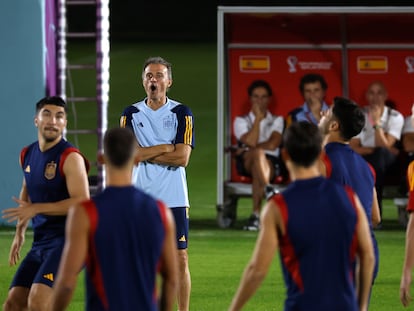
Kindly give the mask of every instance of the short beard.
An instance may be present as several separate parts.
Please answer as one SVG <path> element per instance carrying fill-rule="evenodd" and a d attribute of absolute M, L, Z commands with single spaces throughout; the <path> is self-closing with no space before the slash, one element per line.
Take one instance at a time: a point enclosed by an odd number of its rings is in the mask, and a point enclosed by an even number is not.
<path fill-rule="evenodd" d="M 56 140 L 61 138 L 61 135 L 60 135 L 53 137 L 49 137 L 45 135 L 43 135 L 43 139 L 44 139 L 46 143 L 50 143 L 56 141 Z"/>

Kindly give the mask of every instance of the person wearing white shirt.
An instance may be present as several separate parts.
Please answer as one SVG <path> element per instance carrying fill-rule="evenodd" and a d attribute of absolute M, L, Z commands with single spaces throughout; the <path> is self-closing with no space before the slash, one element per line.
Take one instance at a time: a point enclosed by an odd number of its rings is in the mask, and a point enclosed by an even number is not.
<path fill-rule="evenodd" d="M 360 134 L 350 140 L 350 145 L 353 149 L 364 157 L 372 166 L 376 173 L 376 183 L 377 197 L 381 215 L 382 215 L 382 197 L 384 180 L 388 169 L 393 165 L 397 158 L 399 151 L 395 146 L 396 142 L 401 139 L 401 134 L 404 122 L 404 118 L 402 114 L 396 110 L 386 106 L 386 102 L 388 94 L 386 89 L 383 83 L 379 81 L 374 81 L 368 87 L 366 93 L 366 97 L 368 104 L 364 109 L 365 117 L 365 125 Z"/>
<path fill-rule="evenodd" d="M 254 231 L 259 230 L 259 217 L 262 200 L 265 194 L 265 188 L 272 189 L 269 184 L 274 178 L 277 171 L 277 167 L 282 164 L 279 157 L 279 149 L 282 139 L 282 135 L 284 128 L 284 121 L 283 117 L 274 115 L 267 109 L 272 95 L 272 90 L 269 84 L 263 80 L 254 80 L 248 88 L 248 93 L 251 106 L 250 112 L 246 115 L 236 117 L 233 124 L 233 132 L 238 142 L 240 148 L 237 153 L 237 169 L 239 174 L 245 176 L 250 176 L 252 179 L 252 189 L 253 211 L 244 229 Z"/>
<path fill-rule="evenodd" d="M 414 128 L 413 124 L 414 118 L 414 104 L 413 102 L 412 109 L 412 114 L 406 117 L 404 121 L 404 125 L 402 131 L 402 144 L 405 152 L 407 152 L 409 157 L 411 157 L 413 161 L 414 159 Z"/>

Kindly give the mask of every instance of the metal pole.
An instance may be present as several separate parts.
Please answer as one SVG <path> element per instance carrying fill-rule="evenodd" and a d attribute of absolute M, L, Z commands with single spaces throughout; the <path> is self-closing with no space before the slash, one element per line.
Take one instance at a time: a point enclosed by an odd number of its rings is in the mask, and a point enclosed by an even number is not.
<path fill-rule="evenodd" d="M 66 71 L 67 67 L 66 52 L 66 0 L 58 0 L 58 45 L 57 47 L 58 51 L 57 55 L 58 59 L 58 75 L 57 92 L 59 96 L 66 100 Z"/>
<path fill-rule="evenodd" d="M 96 80 L 97 82 L 96 87 L 98 119 L 97 129 L 98 139 L 98 152 L 103 152 L 103 137 L 107 129 L 107 115 L 109 96 L 109 68 L 110 64 L 109 57 L 110 44 L 109 37 L 109 0 L 97 0 L 96 25 Z M 98 163 L 98 192 L 102 190 L 105 186 L 105 173 L 102 165 Z"/>
<path fill-rule="evenodd" d="M 223 142 L 223 135 L 224 131 L 223 120 L 224 115 L 223 111 L 224 101 L 223 81 L 224 67 L 224 16 L 223 12 L 219 8 L 218 12 L 217 55 L 217 186 L 217 206 L 222 206 L 224 197 L 223 188 L 223 175 L 224 171 L 223 162 L 223 149 L 224 151 Z"/>
<path fill-rule="evenodd" d="M 348 59 L 347 38 L 347 31 L 346 27 L 347 27 L 346 15 L 341 13 L 340 18 L 341 40 L 342 50 L 341 48 L 342 66 L 342 80 L 343 96 L 348 97 L 349 95 L 349 86 L 348 65 Z"/>

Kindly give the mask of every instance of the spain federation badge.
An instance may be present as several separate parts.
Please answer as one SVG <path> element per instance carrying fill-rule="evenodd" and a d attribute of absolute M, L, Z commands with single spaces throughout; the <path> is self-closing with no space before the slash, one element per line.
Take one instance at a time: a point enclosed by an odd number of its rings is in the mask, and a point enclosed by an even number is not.
<path fill-rule="evenodd" d="M 56 174 L 56 170 L 57 164 L 53 161 L 49 163 L 48 162 L 46 166 L 44 175 L 46 179 L 50 180 L 54 178 Z"/>

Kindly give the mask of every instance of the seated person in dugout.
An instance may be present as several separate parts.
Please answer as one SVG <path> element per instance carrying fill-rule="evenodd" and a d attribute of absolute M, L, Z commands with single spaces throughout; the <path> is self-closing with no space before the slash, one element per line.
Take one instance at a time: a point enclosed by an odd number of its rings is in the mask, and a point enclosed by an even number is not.
<path fill-rule="evenodd" d="M 402 131 L 402 143 L 404 151 L 408 153 L 410 157 L 411 156 L 412 156 L 411 160 L 414 160 L 414 128 L 413 124 L 414 118 L 414 102 L 411 108 L 411 115 L 405 117 L 404 121 L 404 125 Z"/>
<path fill-rule="evenodd" d="M 387 171 L 396 161 L 399 151 L 394 145 L 400 140 L 404 121 L 402 114 L 396 110 L 386 106 L 387 95 L 387 91 L 383 83 L 379 81 L 374 81 L 368 87 L 366 93 L 366 98 L 368 105 L 364 108 L 365 120 L 365 125 L 360 134 L 351 139 L 350 144 L 351 148 L 364 157 L 372 166 L 376 173 L 376 184 L 377 198 L 381 216 L 382 216 L 382 198 L 384 181 Z"/>
<path fill-rule="evenodd" d="M 307 121 L 317 125 L 321 117 L 321 113 L 326 111 L 330 108 L 325 101 L 325 97 L 327 88 L 327 83 L 322 75 L 313 73 L 310 73 L 303 76 L 300 81 L 299 88 L 300 91 L 304 100 L 304 104 L 299 107 L 294 109 L 288 114 L 286 123 L 287 127 L 293 122 L 298 121 Z"/>
<path fill-rule="evenodd" d="M 244 229 L 255 231 L 259 229 L 259 217 L 262 200 L 267 192 L 272 192 L 273 188 L 269 185 L 274 178 L 280 173 L 281 163 L 279 156 L 279 149 L 282 139 L 282 135 L 284 128 L 284 121 L 283 117 L 274 115 L 267 109 L 273 93 L 271 86 L 265 80 L 254 80 L 247 89 L 251 108 L 249 113 L 245 115 L 236 117 L 233 124 L 233 132 L 240 146 L 236 152 L 236 164 L 238 173 L 244 176 L 250 176 L 252 179 L 252 192 L 253 208 L 252 213 Z"/>

